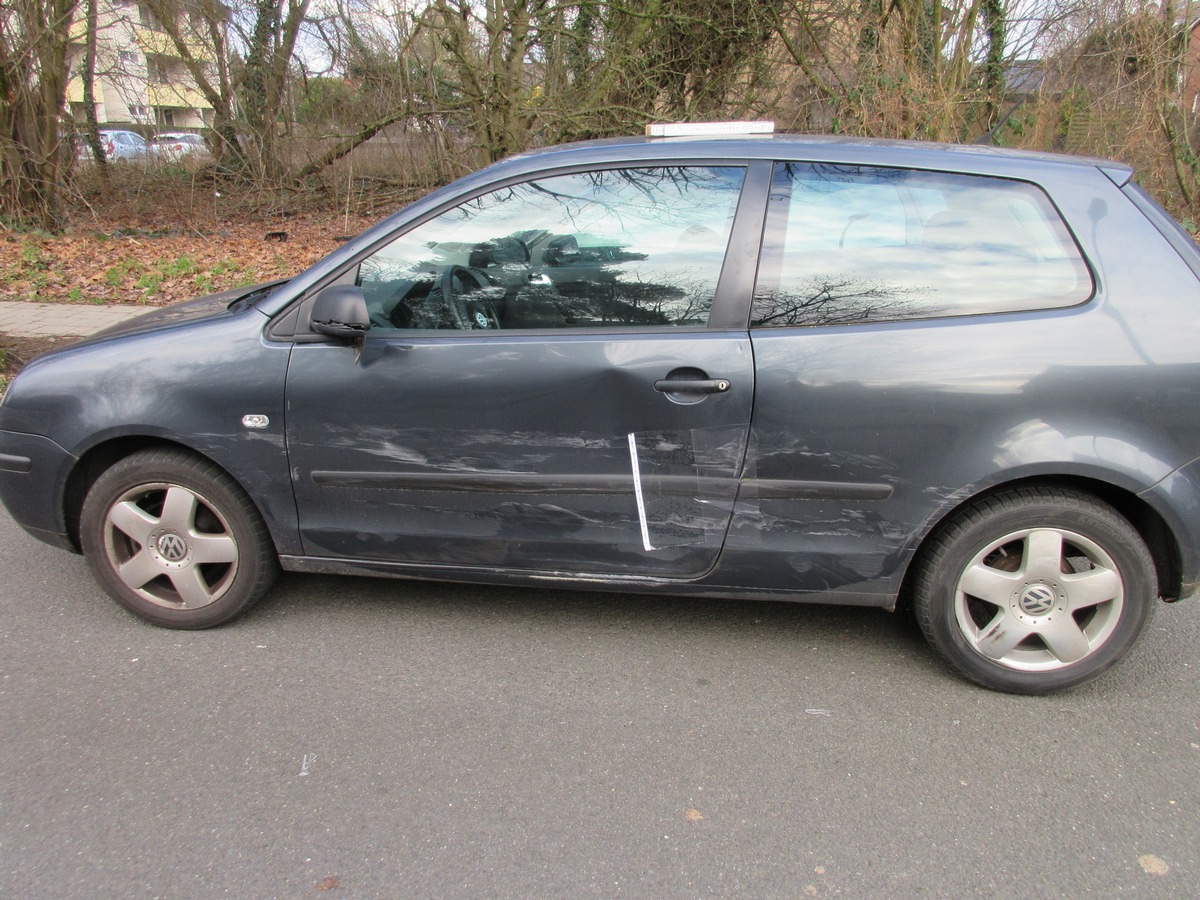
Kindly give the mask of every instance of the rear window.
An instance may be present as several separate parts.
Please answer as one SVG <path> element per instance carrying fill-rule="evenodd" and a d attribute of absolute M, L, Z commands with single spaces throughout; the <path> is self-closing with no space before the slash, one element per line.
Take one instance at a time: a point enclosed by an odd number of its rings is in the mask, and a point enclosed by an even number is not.
<path fill-rule="evenodd" d="M 1063 307 L 1085 302 L 1094 291 L 1090 274 L 1079 250 L 1057 212 L 1041 190 L 1026 183 L 993 178 L 870 167 L 781 162 L 775 168 L 752 317 L 755 327 L 778 327 L 860 323 Z"/>

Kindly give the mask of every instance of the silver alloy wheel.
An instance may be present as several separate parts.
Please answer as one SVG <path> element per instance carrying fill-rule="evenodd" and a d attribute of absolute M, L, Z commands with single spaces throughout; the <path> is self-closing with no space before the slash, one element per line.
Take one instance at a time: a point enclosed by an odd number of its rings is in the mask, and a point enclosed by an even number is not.
<path fill-rule="evenodd" d="M 1100 649 L 1117 627 L 1125 602 L 1123 578 L 1111 556 L 1097 543 L 1079 534 L 1059 528 L 1030 528 L 1012 532 L 994 541 L 977 553 L 959 577 L 955 590 L 955 616 L 962 635 L 976 652 L 1001 665 L 1019 671 L 1052 671 L 1078 662 Z"/>
<path fill-rule="evenodd" d="M 195 609 L 206 606 L 221 598 L 233 583 L 238 567 L 238 546 L 228 522 L 212 503 L 193 490 L 174 484 L 156 482 L 140 485 L 123 493 L 107 512 L 104 524 L 104 548 L 113 571 L 122 582 L 139 596 L 159 606 L 172 609 Z"/>

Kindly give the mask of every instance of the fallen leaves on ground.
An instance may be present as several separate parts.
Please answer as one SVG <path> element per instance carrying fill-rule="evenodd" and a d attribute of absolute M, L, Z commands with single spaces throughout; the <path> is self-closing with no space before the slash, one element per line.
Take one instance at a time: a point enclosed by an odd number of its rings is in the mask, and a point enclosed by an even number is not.
<path fill-rule="evenodd" d="M 57 236 L 35 233 L 0 232 L 0 300 L 145 305 L 160 306 L 199 295 L 263 281 L 292 277 L 338 247 L 345 239 L 363 230 L 371 222 L 337 215 L 306 214 L 281 221 L 229 223 L 204 232 L 185 226 L 153 230 L 124 228 L 111 224 L 98 229 L 80 230 Z"/>

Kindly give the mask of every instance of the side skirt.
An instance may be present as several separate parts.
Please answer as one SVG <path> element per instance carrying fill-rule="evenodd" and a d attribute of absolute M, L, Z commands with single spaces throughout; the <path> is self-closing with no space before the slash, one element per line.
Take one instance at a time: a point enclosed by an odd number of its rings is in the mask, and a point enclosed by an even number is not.
<path fill-rule="evenodd" d="M 699 581 L 676 580 L 635 576 L 595 575 L 560 572 L 531 572 L 511 569 L 422 566 L 375 561 L 356 561 L 328 558 L 280 555 L 280 564 L 285 571 L 299 573 L 341 575 L 411 580 L 628 593 L 649 593 L 719 599 L 777 601 L 872 607 L 893 609 L 897 598 L 888 594 L 843 591 L 831 592 L 792 592 L 721 586 Z"/>

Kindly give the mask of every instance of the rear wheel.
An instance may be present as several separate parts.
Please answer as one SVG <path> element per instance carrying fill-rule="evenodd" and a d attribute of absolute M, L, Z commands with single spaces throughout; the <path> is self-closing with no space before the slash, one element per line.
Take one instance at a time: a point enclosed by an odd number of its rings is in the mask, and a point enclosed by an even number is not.
<path fill-rule="evenodd" d="M 1022 693 L 1048 693 L 1088 682 L 1118 662 L 1135 644 L 1151 614 L 1157 593 L 1153 561 L 1137 531 L 1113 508 L 1081 492 L 1034 487 L 996 495 L 965 509 L 929 543 L 917 573 L 913 602 L 921 627 L 933 647 L 961 674 L 987 687 Z"/>
<path fill-rule="evenodd" d="M 81 541 L 86 559 L 96 578 L 116 600 L 141 617 L 160 625 L 176 628 L 204 628 L 224 623 L 247 609 L 263 595 L 277 576 L 278 564 L 268 532 L 252 501 L 228 475 L 209 462 L 184 451 L 162 449 L 138 452 L 113 465 L 98 478 L 85 499 L 81 519 Z"/>

